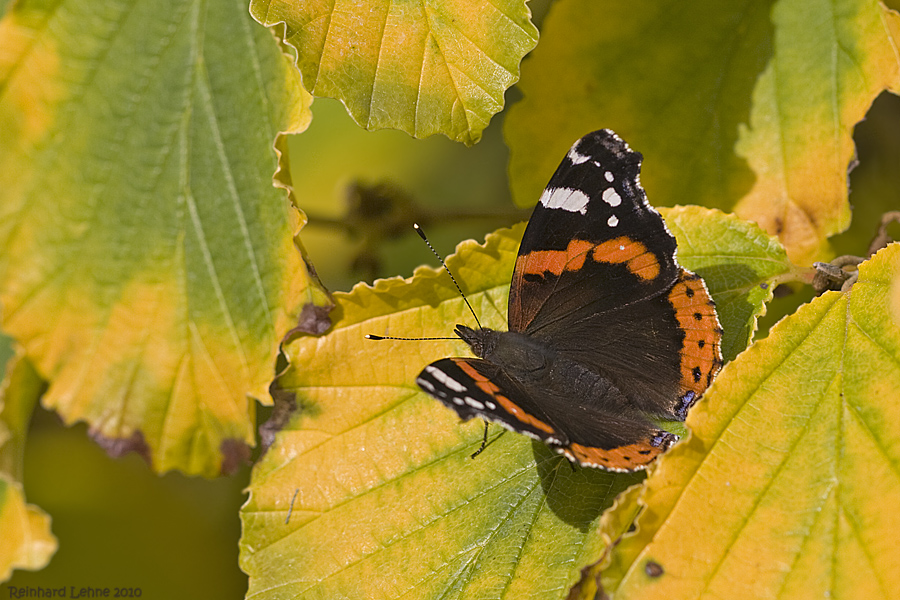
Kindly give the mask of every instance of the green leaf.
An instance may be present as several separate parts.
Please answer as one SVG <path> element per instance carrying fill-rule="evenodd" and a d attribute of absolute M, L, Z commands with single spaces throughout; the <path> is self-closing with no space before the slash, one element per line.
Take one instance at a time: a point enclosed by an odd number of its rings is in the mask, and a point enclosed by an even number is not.
<path fill-rule="evenodd" d="M 556 167 L 556 159 L 583 133 L 601 127 L 612 127 L 653 165 L 641 176 L 649 195 L 659 204 L 689 203 L 720 207 L 759 223 L 770 233 L 779 235 L 794 263 L 806 265 L 826 252 L 826 237 L 847 227 L 850 215 L 847 199 L 847 168 L 855 154 L 851 134 L 875 97 L 885 89 L 900 90 L 900 61 L 897 54 L 898 15 L 874 0 L 735 2 L 659 2 L 640 4 L 622 1 L 559 0 L 544 22 L 541 45 L 523 66 L 521 86 L 525 99 L 512 107 L 505 125 L 511 152 L 510 170 L 514 197 L 520 206 L 533 202 Z"/>
<path fill-rule="evenodd" d="M 781 321 L 771 332 L 726 367 L 702 400 L 690 413 L 687 424 L 694 434 L 663 457 L 648 480 L 642 500 L 646 507 L 637 522 L 637 531 L 617 545 L 612 566 L 605 574 L 604 589 L 619 598 L 772 597 L 893 598 L 900 584 L 900 551 L 889 532 L 900 530 L 900 407 L 897 402 L 900 372 L 900 246 L 896 242 L 859 267 L 859 279 L 849 293 L 828 292 Z M 647 567 L 649 560 L 661 567 L 662 574 L 652 578 Z"/>
<path fill-rule="evenodd" d="M 0 397 L 0 532 L 0 582 L 9 579 L 13 569 L 38 570 L 47 565 L 57 548 L 57 541 L 50 531 L 50 517 L 39 508 L 25 503 L 22 481 L 23 458 L 26 433 L 31 414 L 44 388 L 44 383 L 27 360 L 19 353 L 6 362 Z"/>
<path fill-rule="evenodd" d="M 424 366 L 438 358 L 470 354 L 463 341 L 365 341 L 365 333 L 411 337 L 452 335 L 452 325 L 473 320 L 445 272 L 420 266 L 411 280 L 389 279 L 336 296 L 336 326 L 327 336 L 299 338 L 284 348 L 292 365 L 276 383 L 299 409 L 254 469 L 248 501 L 243 510 L 242 567 L 250 576 L 250 597 L 357 597 L 378 598 L 501 597 L 564 598 L 584 567 L 597 562 L 610 540 L 598 534 L 598 521 L 617 493 L 644 476 L 575 469 L 541 443 L 510 433 L 493 432 L 486 450 L 473 461 L 469 457 L 480 445 L 484 426 L 478 420 L 459 425 L 456 414 L 422 392 L 413 381 Z M 509 284 L 523 226 L 489 235 L 483 248 L 468 240 L 447 260 L 484 326 L 505 329 Z M 778 247 L 756 228 L 715 211 L 686 207 L 669 211 L 678 239 L 706 230 L 727 243 L 740 258 L 736 271 L 756 269 L 754 277 L 762 276 L 765 251 L 778 257 Z M 683 261 L 729 273 L 720 263 L 730 247 L 714 246 L 718 255 L 685 243 Z M 751 289 L 741 301 L 748 304 Z"/>
<path fill-rule="evenodd" d="M 175 468 L 208 476 L 237 467 L 254 441 L 254 406 L 247 394 L 265 400 L 279 341 L 298 321 L 321 330 L 329 299 L 311 276 L 292 238 L 306 219 L 291 207 L 287 193 L 272 186 L 280 155 L 272 145 L 279 131 L 301 131 L 309 121 L 309 98 L 272 35 L 251 20 L 240 0 L 211 5 L 127 0 L 98 4 L 81 0 L 25 1 L 14 4 L 0 23 L 0 182 L 0 293 L 4 328 L 23 345 L 39 373 L 51 383 L 44 405 L 57 410 L 67 422 L 87 420 L 94 437 L 112 453 L 136 449 L 160 472 Z M 282 186 L 291 179 L 283 166 L 276 181 Z"/>
<path fill-rule="evenodd" d="M 251 15 L 266 26 L 284 23 L 284 41 L 297 49 L 297 62 L 306 88 L 315 95 L 340 99 L 358 124 L 367 129 L 396 128 L 420 138 L 440 133 L 468 145 L 478 142 L 492 115 L 503 107 L 505 90 L 517 80 L 519 62 L 537 43 L 538 31 L 530 21 L 530 12 L 523 0 L 440 2 L 393 2 L 382 0 L 322 2 L 299 2 L 295 0 L 252 0 Z"/>

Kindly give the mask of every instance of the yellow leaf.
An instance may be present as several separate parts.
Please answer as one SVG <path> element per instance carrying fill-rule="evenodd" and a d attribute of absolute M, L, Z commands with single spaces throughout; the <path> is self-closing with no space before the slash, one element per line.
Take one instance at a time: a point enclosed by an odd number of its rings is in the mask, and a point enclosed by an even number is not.
<path fill-rule="evenodd" d="M 756 221 L 771 233 L 781 236 L 794 263 L 808 265 L 826 253 L 826 238 L 847 228 L 850 220 L 847 171 L 856 154 L 851 132 L 883 89 L 900 90 L 900 57 L 896 51 L 900 40 L 900 15 L 871 0 L 846 0 L 836 3 L 791 0 L 777 2 L 771 14 L 776 28 L 774 55 L 756 83 L 749 125 L 742 127 L 736 150 L 756 172 L 756 181 L 750 192 L 735 205 L 736 214 Z"/>
<path fill-rule="evenodd" d="M 900 405 L 900 323 L 896 311 L 900 277 L 900 244 L 892 244 L 860 267 L 859 279 L 849 293 L 829 292 L 780 322 L 766 339 L 756 343 L 726 367 L 686 421 L 693 435 L 664 456 L 648 480 L 636 532 L 622 540 L 604 577 L 604 588 L 616 598 L 861 598 L 893 598 L 900 587 L 900 552 L 890 532 L 900 531 Z"/>
<path fill-rule="evenodd" d="M 804 267 L 829 257 L 828 238 L 849 225 L 848 170 L 854 159 L 853 131 L 879 93 L 900 91 L 900 16 L 876 0 L 775 0 L 763 2 L 665 1 L 638 4 L 624 0 L 558 0 L 543 24 L 541 43 L 523 67 L 521 84 L 524 99 L 510 108 L 504 131 L 510 147 L 510 185 L 517 203 L 522 207 L 534 201 L 556 167 L 556 157 L 583 133 L 605 126 L 614 129 L 645 155 L 647 167 L 641 180 L 657 205 L 696 204 L 718 207 L 758 223 L 770 234 L 779 235 L 792 262 Z"/>
<path fill-rule="evenodd" d="M 365 334 L 413 337 L 450 336 L 455 323 L 473 324 L 471 315 L 445 272 L 421 267 L 411 280 L 392 279 L 355 287 L 350 294 L 336 294 L 336 326 L 327 336 L 298 338 L 284 348 L 292 365 L 277 381 L 281 394 L 298 409 L 254 470 L 249 499 L 243 510 L 242 567 L 250 576 L 250 594 L 262 598 L 279 596 L 387 598 L 444 598 L 449 589 L 461 597 L 564 598 L 585 567 L 597 562 L 606 548 L 631 521 L 618 514 L 605 520 L 618 532 L 611 534 L 597 525 L 617 492 L 640 480 L 641 476 L 570 467 L 545 445 L 514 433 L 492 434 L 485 450 L 474 460 L 468 458 L 480 446 L 484 429 L 478 420 L 460 424 L 454 412 L 421 391 L 415 383 L 416 375 L 433 360 L 470 354 L 462 340 L 366 341 Z M 679 241 L 679 260 L 710 275 L 710 292 L 730 307 L 724 324 L 730 348 L 739 347 L 769 291 L 759 285 L 786 269 L 783 249 L 755 226 L 716 211 L 692 206 L 666 210 L 666 219 Z M 484 326 L 505 330 L 510 277 L 524 226 L 489 235 L 484 246 L 464 241 L 447 260 Z"/>
<path fill-rule="evenodd" d="M 13 569 L 37 570 L 45 567 L 56 551 L 58 544 L 50 529 L 50 518 L 40 508 L 26 503 L 22 484 L 25 438 L 31 414 L 45 386 L 28 361 L 20 351 L 5 364 L 5 375 L 0 392 L 0 533 L 0 581 L 8 580 Z"/>
<path fill-rule="evenodd" d="M 304 86 L 315 95 L 341 99 L 358 124 L 368 129 L 396 128 L 420 138 L 439 133 L 471 145 L 479 140 L 492 115 L 503 107 L 505 90 L 517 80 L 520 60 L 537 42 L 538 31 L 530 21 L 530 12 L 523 0 L 468 0 L 436 2 L 391 2 L 387 0 L 340 0 L 336 1 L 253 0 L 250 13 L 263 25 L 285 24 L 284 41 L 298 49 L 297 65 L 303 75 Z"/>

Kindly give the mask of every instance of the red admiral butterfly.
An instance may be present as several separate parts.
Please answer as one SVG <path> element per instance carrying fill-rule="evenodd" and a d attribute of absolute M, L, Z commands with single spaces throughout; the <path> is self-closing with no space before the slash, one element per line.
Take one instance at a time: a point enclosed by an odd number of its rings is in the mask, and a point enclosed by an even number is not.
<path fill-rule="evenodd" d="M 540 198 L 523 236 L 511 282 L 507 332 L 457 325 L 455 332 L 479 358 L 447 358 L 428 365 L 416 379 L 422 389 L 456 411 L 463 420 L 478 417 L 539 440 L 581 465 L 620 471 L 640 470 L 675 442 L 676 436 L 655 426 L 651 419 L 684 420 L 690 407 L 708 387 L 722 365 L 720 346 L 722 333 L 713 302 L 701 278 L 681 267 L 676 260 L 676 243 L 659 214 L 648 203 L 638 178 L 642 157 L 610 130 L 600 130 L 584 136 L 571 147 Z"/>

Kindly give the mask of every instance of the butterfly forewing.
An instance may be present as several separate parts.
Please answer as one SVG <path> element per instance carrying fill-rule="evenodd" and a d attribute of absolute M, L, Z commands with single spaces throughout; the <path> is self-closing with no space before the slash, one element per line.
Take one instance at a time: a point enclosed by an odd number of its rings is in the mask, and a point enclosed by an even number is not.
<path fill-rule="evenodd" d="M 611 311 L 666 291 L 679 276 L 675 260 L 675 239 L 666 229 L 659 214 L 648 203 L 638 180 L 642 157 L 609 130 L 601 130 L 587 135 L 573 145 L 554 174 L 535 209 L 524 234 L 515 267 L 509 299 L 509 330 L 535 333 L 544 325 L 570 314 L 574 307 L 597 313 Z"/>

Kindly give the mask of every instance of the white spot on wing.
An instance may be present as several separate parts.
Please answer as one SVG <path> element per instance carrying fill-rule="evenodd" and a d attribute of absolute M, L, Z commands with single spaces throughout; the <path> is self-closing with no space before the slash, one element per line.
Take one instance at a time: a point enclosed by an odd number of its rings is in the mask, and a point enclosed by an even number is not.
<path fill-rule="evenodd" d="M 467 396 L 464 399 L 466 404 L 478 410 L 482 410 L 486 407 L 483 403 L 471 397 Z"/>
<path fill-rule="evenodd" d="M 547 188 L 543 193 L 540 199 L 541 204 L 545 207 L 551 209 L 559 208 L 571 212 L 578 212 L 582 214 L 586 214 L 588 204 L 591 198 L 579 190 L 568 188 Z"/>
<path fill-rule="evenodd" d="M 426 389 L 426 391 L 433 393 L 435 391 L 435 387 L 431 383 L 431 382 L 426 379 L 422 378 L 417 378 L 417 384 Z"/>
<path fill-rule="evenodd" d="M 613 182 L 614 180 L 614 176 L 612 172 L 608 171 L 606 171 L 604 175 L 605 179 L 609 182 Z"/>
<path fill-rule="evenodd" d="M 578 147 L 580 143 L 579 139 L 570 149 L 567 154 L 568 157 L 572 163 L 576 165 L 581 164 L 590 160 L 590 157 L 582 154 L 578 152 Z"/>
<path fill-rule="evenodd" d="M 602 195 L 602 199 L 608 204 L 613 207 L 619 206 L 621 203 L 621 198 L 614 188 L 610 187 L 603 191 Z"/>
<path fill-rule="evenodd" d="M 428 373 L 438 381 L 450 389 L 456 392 L 462 392 L 466 391 L 466 387 L 461 384 L 439 369 L 431 365 L 428 365 L 425 370 Z"/>
<path fill-rule="evenodd" d="M 608 220 L 607 222 L 608 226 L 612 227 L 616 227 L 617 226 L 619 222 L 618 218 L 614 215 L 612 215 Z"/>
<path fill-rule="evenodd" d="M 493 402 L 487 401 L 485 404 L 489 410 L 494 410 L 497 408 L 496 406 Z"/>

